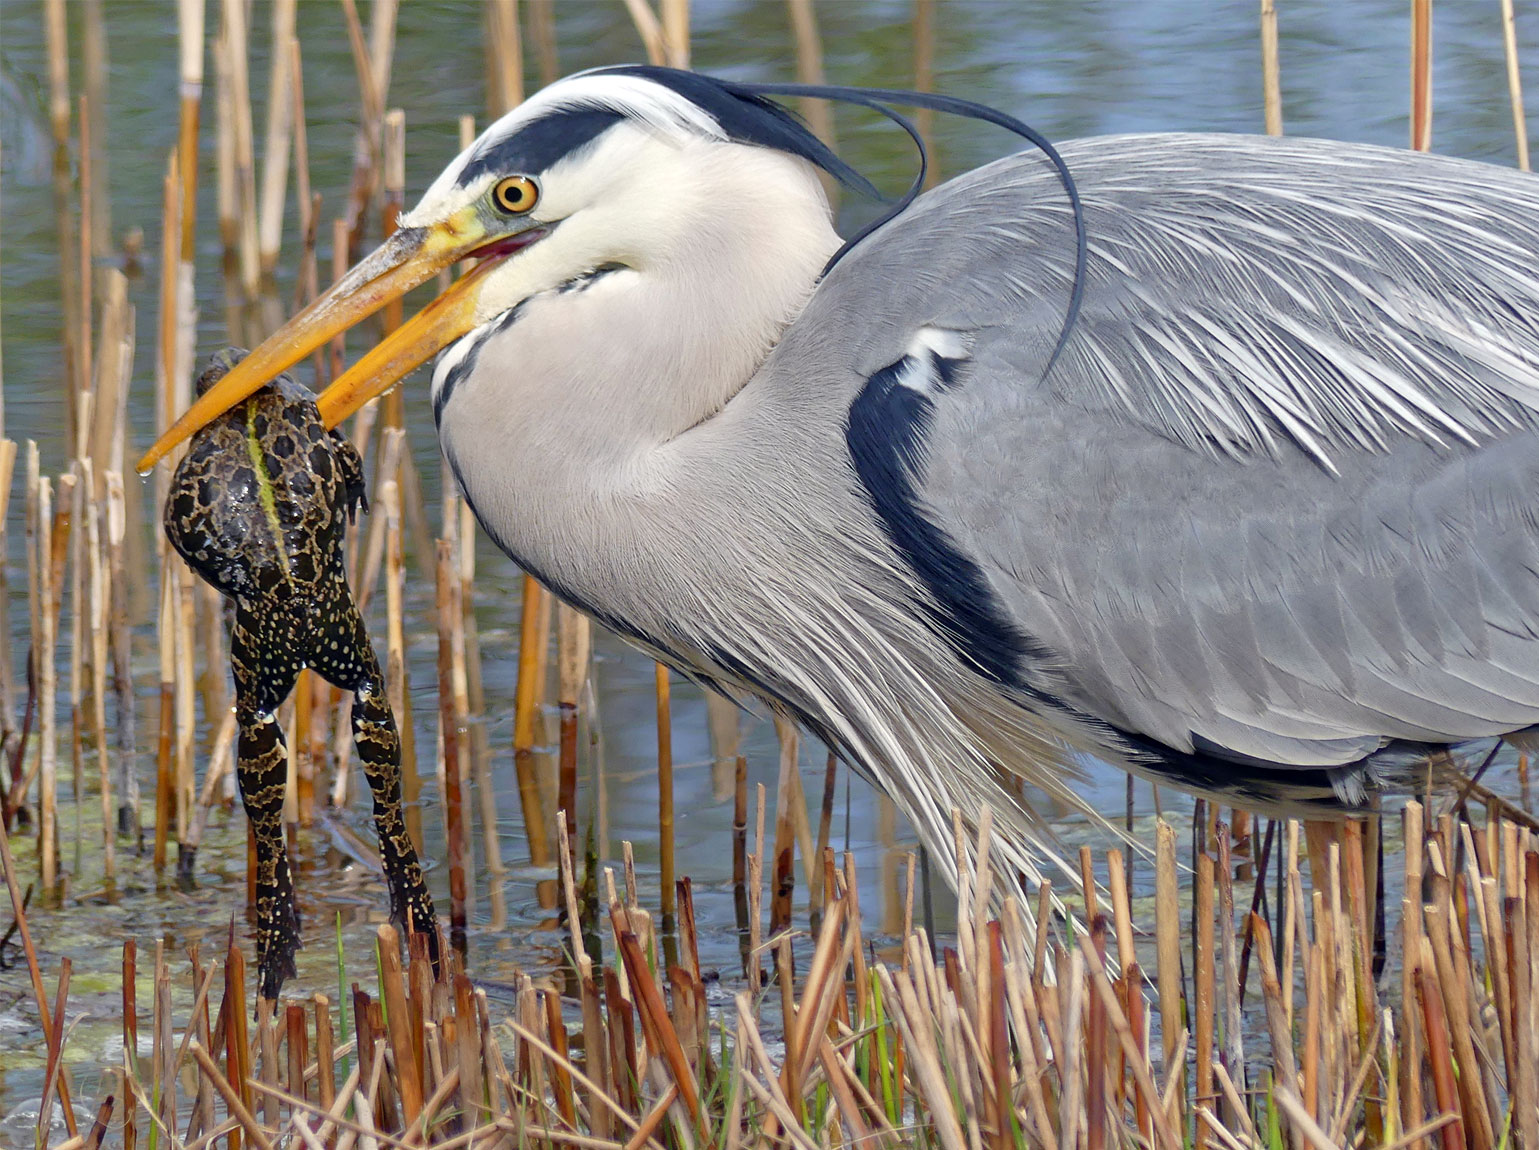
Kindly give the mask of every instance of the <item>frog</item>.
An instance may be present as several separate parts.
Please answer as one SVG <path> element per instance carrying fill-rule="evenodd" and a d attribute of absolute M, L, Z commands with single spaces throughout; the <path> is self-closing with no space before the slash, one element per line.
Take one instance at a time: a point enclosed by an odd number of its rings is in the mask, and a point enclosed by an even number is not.
<path fill-rule="evenodd" d="M 301 944 L 300 920 L 282 822 L 288 756 L 277 712 L 306 667 L 352 696 L 351 721 L 355 745 L 372 793 L 373 815 L 395 923 L 425 936 L 435 970 L 440 946 L 434 907 L 403 813 L 401 742 L 380 666 L 347 579 L 343 549 L 347 526 L 368 505 L 362 457 L 345 435 L 323 424 L 313 393 L 283 373 L 196 434 L 173 473 L 162 519 L 168 541 L 195 572 L 234 606 L 229 642 L 237 721 L 237 778 L 256 846 L 256 931 L 259 995 L 275 1002 L 284 982 L 296 974 L 295 955 Z M 213 354 L 195 384 L 200 396 L 247 354 L 238 347 Z"/>

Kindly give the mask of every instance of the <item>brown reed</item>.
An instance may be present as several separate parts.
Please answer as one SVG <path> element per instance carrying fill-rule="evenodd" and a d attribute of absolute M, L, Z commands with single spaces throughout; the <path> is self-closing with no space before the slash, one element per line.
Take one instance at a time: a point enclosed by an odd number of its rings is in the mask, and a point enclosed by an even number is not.
<path fill-rule="evenodd" d="M 1322 890 L 1291 882 L 1271 917 L 1235 911 L 1228 897 L 1223 822 L 1199 861 L 1199 933 L 1196 1032 L 1154 1035 L 1181 1007 L 1141 978 L 1139 939 L 1180 928 L 1185 908 L 1156 901 L 1142 922 L 1118 880 L 1084 933 L 1030 915 L 1013 895 L 991 914 L 988 820 L 960 857 L 964 875 L 957 938 L 932 962 L 923 930 L 906 933 L 901 967 L 865 959 L 851 863 L 840 869 L 824 856 L 829 905 L 788 1000 L 784 1057 L 771 1057 L 757 995 L 745 990 L 725 1019 L 705 1013 L 689 883 L 679 883 L 679 959 L 665 968 L 629 869 L 621 894 L 611 877 L 609 919 L 620 966 L 600 975 L 580 932 L 574 871 L 564 817 L 556 822 L 577 989 L 569 1007 L 522 976 L 512 1002 L 496 1009 L 471 991 L 453 956 L 435 980 L 415 947 L 405 967 L 393 927 L 380 927 L 380 1000 L 354 992 L 363 1045 L 333 1042 L 329 1004 L 311 1000 L 259 1015 L 258 1035 L 246 1037 L 242 956 L 230 948 L 216 1029 L 197 1022 L 219 965 L 190 965 L 191 1018 L 170 1018 L 173 975 L 163 949 L 157 961 L 151 1064 L 125 1061 L 123 1100 L 136 1121 L 198 1136 L 276 1145 L 287 1135 L 313 1147 L 350 1132 L 396 1145 L 496 1145 L 503 1140 L 602 1147 L 686 1137 L 701 1145 L 829 1147 L 859 1138 L 880 1146 L 1106 1146 L 1135 1133 L 1149 1144 L 1407 1146 L 1425 1140 L 1494 1147 L 1503 1132 L 1531 1138 L 1535 1030 L 1532 950 L 1539 912 L 1539 850 L 1527 828 L 1442 820 L 1400 857 L 1400 880 L 1416 890 L 1407 859 L 1432 860 L 1420 917 L 1404 920 L 1413 997 L 1377 1008 L 1365 1036 L 1350 1005 L 1356 906 L 1369 895 L 1350 859 L 1352 831 L 1328 832 Z M 1213 1059 L 1193 1091 L 1180 1084 L 1191 1042 L 1225 1049 L 1233 1004 L 1257 1015 L 1271 1049 L 1262 1078 L 1246 1086 L 1233 1059 Z M 1246 931 L 1254 940 L 1261 976 L 1244 996 L 1222 951 Z M 1291 909 L 1302 986 L 1280 976 L 1273 924 Z M 1429 1056 L 1408 1066 L 1403 1039 L 1415 1032 Z M 337 1059 L 364 1053 L 356 1080 L 336 1071 Z M 1450 869 L 1448 847 L 1465 842 L 1464 865 Z M 67 977 L 44 1016 L 59 1019 Z M 1404 822 L 1418 832 L 1422 811 L 1412 803 Z M 138 1014 L 126 999 L 125 1042 Z M 1109 854 L 1105 873 L 1118 876 L 1123 859 Z M 133 947 L 124 951 L 125 979 L 135 970 Z M 225 1115 L 196 1101 L 217 1094 Z"/>

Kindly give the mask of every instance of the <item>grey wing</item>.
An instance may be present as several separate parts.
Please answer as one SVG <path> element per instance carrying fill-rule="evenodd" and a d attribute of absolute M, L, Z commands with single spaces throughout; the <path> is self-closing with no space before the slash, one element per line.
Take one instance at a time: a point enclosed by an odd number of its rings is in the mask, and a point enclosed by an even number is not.
<path fill-rule="evenodd" d="M 1447 743 L 1511 732 L 1539 722 L 1539 293 L 1539 187 L 1527 175 L 1477 164 L 1349 145 L 1212 135 L 1081 140 L 1061 148 L 1083 195 L 1090 253 L 1083 312 L 1062 357 L 1045 381 L 1041 374 L 1062 325 L 1073 261 L 1072 226 L 1062 189 L 1040 158 L 1016 156 L 945 187 L 836 267 L 823 287 L 821 322 L 853 331 L 852 308 L 868 312 L 851 364 L 867 382 L 851 410 L 851 448 L 878 510 L 903 503 L 983 579 L 976 589 L 998 609 L 952 620 L 957 631 L 993 626 L 1022 648 L 1021 674 L 1070 708 L 1168 748 L 1280 767 L 1355 763 L 1391 742 Z M 897 479 L 861 469 L 860 437 L 886 437 Z M 956 573 L 930 572 L 932 589 Z"/>

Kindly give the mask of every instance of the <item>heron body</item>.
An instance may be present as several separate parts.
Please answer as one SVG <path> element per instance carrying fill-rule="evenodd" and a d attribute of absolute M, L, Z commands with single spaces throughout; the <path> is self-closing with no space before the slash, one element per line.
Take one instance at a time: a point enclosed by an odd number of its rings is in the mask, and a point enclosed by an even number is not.
<path fill-rule="evenodd" d="M 373 795 L 375 823 L 395 921 L 426 934 L 432 959 L 439 959 L 435 914 L 403 816 L 400 741 L 377 660 L 348 586 L 342 555 L 346 523 L 364 499 L 363 461 L 346 437 L 321 425 L 313 395 L 288 376 L 281 376 L 201 431 L 173 475 L 164 513 L 166 536 L 192 569 L 235 604 L 230 649 L 238 719 L 237 777 L 256 848 L 257 950 L 260 994 L 275 1001 L 284 980 L 293 976 L 301 929 L 281 819 L 289 763 L 277 711 L 307 666 L 353 696 L 351 719 L 359 756 Z M 217 353 L 197 382 L 204 394 L 246 354 L 239 348 Z"/>
<path fill-rule="evenodd" d="M 933 845 L 947 842 L 953 806 L 970 818 L 985 804 L 1026 826 L 1018 782 L 1070 799 L 1082 754 L 1241 805 L 1319 813 L 1350 808 L 1443 748 L 1462 755 L 1539 723 L 1539 277 L 1539 189 L 1528 175 L 1475 163 L 1342 143 L 1215 135 L 1127 135 L 1060 146 L 1081 198 L 1087 253 L 1079 314 L 1063 336 L 1075 277 L 1075 219 L 1056 170 L 1037 152 L 1005 158 L 938 187 L 841 254 L 816 171 L 838 165 L 789 115 L 736 85 L 658 68 L 591 72 L 552 86 L 494 125 L 434 182 L 395 240 L 255 354 L 240 380 L 195 420 L 390 295 L 468 253 L 483 263 L 321 397 L 334 420 L 442 346 L 431 389 L 443 450 L 479 520 L 498 545 L 558 594 L 691 676 L 792 713 L 876 779 Z"/>

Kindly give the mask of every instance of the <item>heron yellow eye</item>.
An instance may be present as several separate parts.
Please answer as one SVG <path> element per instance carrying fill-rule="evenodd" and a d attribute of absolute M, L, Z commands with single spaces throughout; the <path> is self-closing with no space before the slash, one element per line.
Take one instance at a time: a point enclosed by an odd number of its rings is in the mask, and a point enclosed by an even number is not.
<path fill-rule="evenodd" d="M 492 195 L 493 202 L 500 211 L 510 214 L 522 214 L 531 210 L 535 205 L 539 196 L 538 186 L 531 178 L 524 176 L 513 176 L 502 179 L 495 185 Z"/>

